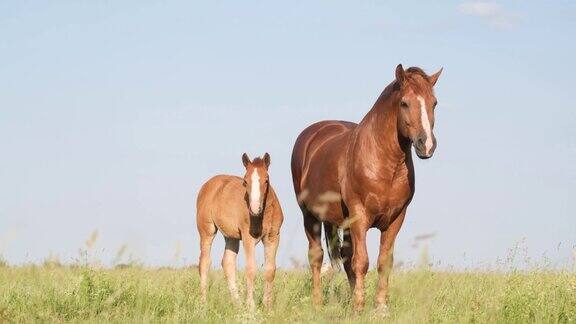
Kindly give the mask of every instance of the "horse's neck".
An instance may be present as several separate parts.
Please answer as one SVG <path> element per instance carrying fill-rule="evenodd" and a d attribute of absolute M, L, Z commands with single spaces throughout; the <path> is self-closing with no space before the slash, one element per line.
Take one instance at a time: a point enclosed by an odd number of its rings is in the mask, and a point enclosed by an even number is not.
<path fill-rule="evenodd" d="M 411 153 L 409 142 L 402 140 L 398 133 L 397 114 L 393 106 L 393 93 L 389 92 L 385 90 L 373 107 L 360 123 L 356 130 L 353 152 L 355 161 L 359 163 L 364 163 L 378 166 L 376 171 L 380 177 L 392 176 L 396 169 L 408 160 Z"/>
<path fill-rule="evenodd" d="M 258 237 L 264 234 L 265 228 L 265 223 L 269 224 L 274 214 L 274 202 L 276 198 L 275 194 L 270 186 L 268 193 L 266 195 L 264 203 L 264 207 L 261 215 L 257 216 L 253 216 L 249 215 L 250 232 L 254 237 Z"/>

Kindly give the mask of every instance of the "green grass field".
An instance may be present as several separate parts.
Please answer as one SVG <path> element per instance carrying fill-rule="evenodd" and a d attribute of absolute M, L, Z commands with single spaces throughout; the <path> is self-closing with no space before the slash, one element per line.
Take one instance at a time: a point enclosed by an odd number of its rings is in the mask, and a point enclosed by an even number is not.
<path fill-rule="evenodd" d="M 355 313 L 350 306 L 350 293 L 344 274 L 339 273 L 330 278 L 324 278 L 325 306 L 318 308 L 311 306 L 309 273 L 303 270 L 277 271 L 274 307 L 270 310 L 264 310 L 259 299 L 255 313 L 248 312 L 231 304 L 222 272 L 216 270 L 211 273 L 208 304 L 204 306 L 198 302 L 198 275 L 196 269 L 151 269 L 136 267 L 121 269 L 91 269 L 86 267 L 28 266 L 19 267 L 3 266 L 0 270 L 0 321 L 29 322 L 33 321 L 66 322 L 143 322 L 158 321 L 181 322 L 331 322 L 373 322 L 372 301 L 377 275 L 372 269 L 368 276 L 368 305 L 363 313 Z M 411 323 L 434 322 L 520 323 L 533 322 L 558 323 L 576 322 L 576 277 L 573 273 L 540 271 L 503 273 L 499 272 L 438 272 L 422 270 L 400 271 L 393 272 L 392 278 L 390 315 L 382 320 L 388 322 Z M 262 295 L 262 278 L 259 272 L 256 297 L 260 299 Z"/>

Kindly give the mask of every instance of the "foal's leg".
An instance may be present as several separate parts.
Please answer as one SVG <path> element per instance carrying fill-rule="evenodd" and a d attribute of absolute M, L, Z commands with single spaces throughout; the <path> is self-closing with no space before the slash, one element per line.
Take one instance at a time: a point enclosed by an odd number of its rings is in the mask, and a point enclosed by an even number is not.
<path fill-rule="evenodd" d="M 263 241 L 265 253 L 265 260 L 264 271 L 265 284 L 264 291 L 263 302 L 266 307 L 270 307 L 271 305 L 273 282 L 275 277 L 276 265 L 276 255 L 279 243 L 280 234 L 269 234 L 264 237 Z"/>
<path fill-rule="evenodd" d="M 309 243 L 308 257 L 312 272 L 313 289 L 312 294 L 313 303 L 318 305 L 322 303 L 321 286 L 321 268 L 323 260 L 323 250 L 321 244 L 321 222 L 316 219 L 310 212 L 304 212 L 304 222 L 305 230 Z"/>
<path fill-rule="evenodd" d="M 236 264 L 237 256 L 239 249 L 239 240 L 232 238 L 225 238 L 225 250 L 224 255 L 222 261 L 222 266 L 228 283 L 228 287 L 232 298 L 234 303 L 238 303 L 239 298 L 236 283 Z"/>
<path fill-rule="evenodd" d="M 253 310 L 255 306 L 253 297 L 254 285 L 254 281 L 256 273 L 255 248 L 256 243 L 252 238 L 247 237 L 242 240 L 246 258 L 246 303 L 249 309 Z"/>
<path fill-rule="evenodd" d="M 352 242 L 353 253 L 351 263 L 352 268 L 355 278 L 355 284 L 353 292 L 354 296 L 354 306 L 355 310 L 359 311 L 363 309 L 365 303 L 364 294 L 364 286 L 365 276 L 368 270 L 368 256 L 366 244 L 366 234 L 368 227 L 365 223 L 366 215 L 363 208 L 356 208 L 354 213 L 350 214 L 357 219 L 350 226 L 350 231 Z"/>
<path fill-rule="evenodd" d="M 200 285 L 200 292 L 201 302 L 206 302 L 206 293 L 208 278 L 208 272 L 210 268 L 211 264 L 211 258 L 210 254 L 211 250 L 211 246 L 216 233 L 216 227 L 212 224 L 205 224 L 205 226 L 199 230 L 201 238 L 200 239 L 200 248 L 201 250 L 199 263 Z"/>
<path fill-rule="evenodd" d="M 389 299 L 389 292 L 388 290 L 389 278 L 393 265 L 393 252 L 395 239 L 402 225 L 405 215 L 405 209 L 390 225 L 386 230 L 381 233 L 380 246 L 380 250 L 378 260 L 378 276 L 379 274 L 377 290 L 375 297 L 375 304 L 377 309 L 386 312 L 387 310 Z"/>

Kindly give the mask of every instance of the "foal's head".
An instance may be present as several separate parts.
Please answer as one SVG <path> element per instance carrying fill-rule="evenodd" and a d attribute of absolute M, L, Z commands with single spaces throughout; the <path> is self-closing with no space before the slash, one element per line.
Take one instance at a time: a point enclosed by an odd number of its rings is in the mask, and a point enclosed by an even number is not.
<path fill-rule="evenodd" d="M 422 159 L 430 158 L 433 154 L 436 147 L 436 139 L 433 133 L 434 121 L 434 112 L 437 102 L 433 89 L 442 71 L 442 69 L 429 77 L 422 69 L 415 67 L 410 67 L 405 71 L 400 63 L 396 69 L 396 80 L 399 87 L 398 106 L 399 104 L 398 125 L 399 131 L 402 136 L 410 140 L 415 149 L 416 154 Z"/>
<path fill-rule="evenodd" d="M 246 169 L 246 172 L 244 176 L 244 185 L 246 189 L 246 195 L 249 209 L 251 216 L 256 216 L 262 213 L 266 196 L 268 192 L 269 182 L 268 168 L 270 164 L 270 155 L 266 152 L 263 157 L 264 158 L 256 157 L 252 162 L 245 152 L 242 156 L 242 161 Z"/>

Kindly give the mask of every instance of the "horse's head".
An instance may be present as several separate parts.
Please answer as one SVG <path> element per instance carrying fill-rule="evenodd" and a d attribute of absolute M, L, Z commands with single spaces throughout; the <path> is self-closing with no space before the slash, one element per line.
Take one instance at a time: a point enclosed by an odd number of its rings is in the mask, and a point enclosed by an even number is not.
<path fill-rule="evenodd" d="M 415 149 L 416 154 L 422 159 L 427 159 L 432 156 L 436 147 L 436 140 L 433 133 L 434 121 L 434 112 L 437 102 L 433 89 L 443 69 L 430 76 L 419 68 L 415 67 L 410 67 L 405 71 L 400 63 L 396 69 L 396 80 L 399 87 L 399 94 L 397 102 L 398 106 L 398 128 L 401 135 L 410 140 Z"/>
<path fill-rule="evenodd" d="M 251 161 L 245 152 L 242 156 L 242 162 L 246 169 L 246 171 L 243 184 L 246 189 L 246 195 L 250 213 L 252 216 L 256 216 L 262 213 L 266 196 L 268 192 L 269 182 L 268 168 L 270 164 L 270 155 L 266 152 L 262 158 L 258 157 Z"/>

